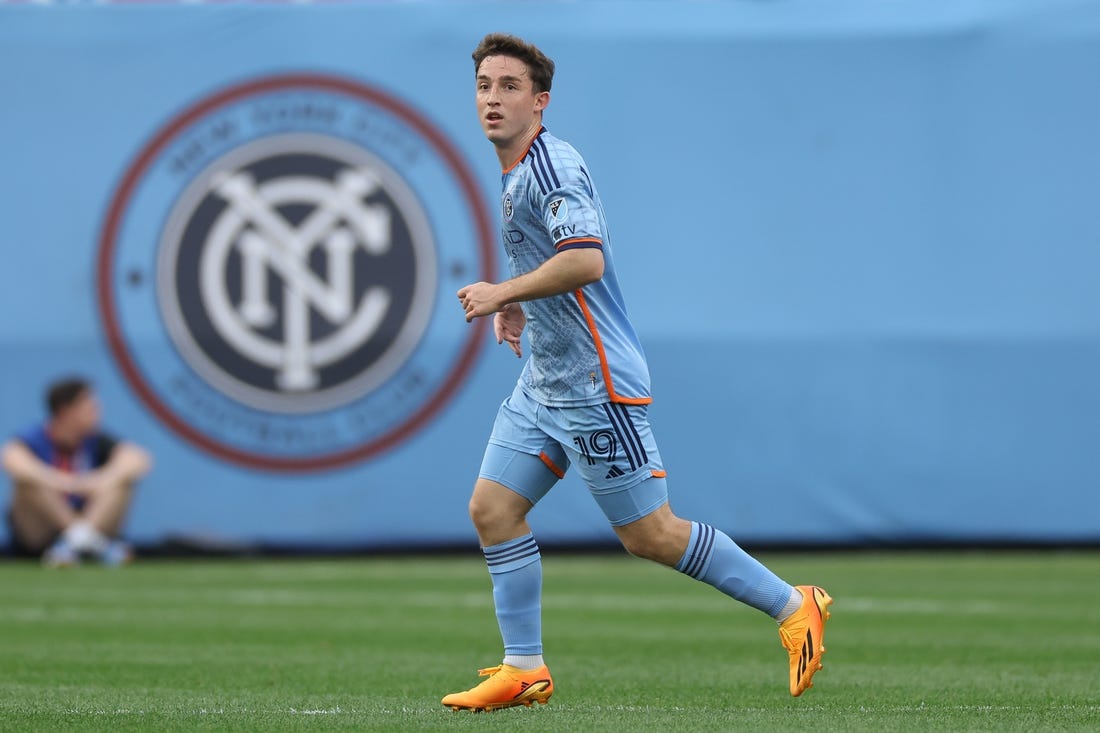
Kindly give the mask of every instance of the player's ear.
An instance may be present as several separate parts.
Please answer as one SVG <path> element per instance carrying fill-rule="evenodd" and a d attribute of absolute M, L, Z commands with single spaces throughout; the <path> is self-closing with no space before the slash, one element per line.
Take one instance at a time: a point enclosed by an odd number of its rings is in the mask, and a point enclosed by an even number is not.
<path fill-rule="evenodd" d="M 542 91 L 535 96 L 535 112 L 541 112 L 548 106 L 550 99 L 550 95 L 549 91 Z"/>

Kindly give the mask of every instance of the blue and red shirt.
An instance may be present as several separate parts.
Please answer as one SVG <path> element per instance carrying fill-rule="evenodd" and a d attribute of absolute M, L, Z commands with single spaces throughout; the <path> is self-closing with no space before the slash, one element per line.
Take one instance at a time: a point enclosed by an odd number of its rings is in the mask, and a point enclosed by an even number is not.
<path fill-rule="evenodd" d="M 44 425 L 39 425 L 24 432 L 17 437 L 38 459 L 59 470 L 74 473 L 79 473 L 96 469 L 106 464 L 118 442 L 114 437 L 102 432 L 98 432 L 87 437 L 75 446 L 62 446 L 55 442 Z"/>
<path fill-rule="evenodd" d="M 87 437 L 75 446 L 63 446 L 55 442 L 44 425 L 39 425 L 24 432 L 16 437 L 40 460 L 61 471 L 72 473 L 79 473 L 99 468 L 107 463 L 118 441 L 113 437 L 105 433 L 99 432 Z M 74 494 L 67 494 L 67 501 L 77 512 L 84 507 L 85 497 Z"/>

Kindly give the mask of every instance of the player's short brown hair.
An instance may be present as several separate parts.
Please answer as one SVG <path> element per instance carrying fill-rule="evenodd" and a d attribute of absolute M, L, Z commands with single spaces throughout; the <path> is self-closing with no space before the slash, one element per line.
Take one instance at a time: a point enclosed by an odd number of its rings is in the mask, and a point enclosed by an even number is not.
<path fill-rule="evenodd" d="M 536 93 L 550 91 L 555 67 L 554 62 L 535 46 L 515 36 L 502 33 L 490 33 L 483 38 L 472 55 L 475 66 L 475 76 L 484 58 L 491 56 L 505 56 L 518 59 L 526 65 Z"/>
<path fill-rule="evenodd" d="M 75 403 L 85 394 L 91 390 L 91 384 L 86 378 L 74 376 L 59 380 L 49 385 L 46 391 L 45 400 L 48 412 L 51 416 L 55 416 L 63 409 Z"/>

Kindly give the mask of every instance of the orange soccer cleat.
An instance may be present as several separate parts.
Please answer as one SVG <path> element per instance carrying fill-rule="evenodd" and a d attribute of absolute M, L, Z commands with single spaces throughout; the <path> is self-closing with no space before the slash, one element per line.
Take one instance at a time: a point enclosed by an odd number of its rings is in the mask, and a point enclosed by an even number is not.
<path fill-rule="evenodd" d="M 780 624 L 779 635 L 782 643 L 788 652 L 790 669 L 790 694 L 797 697 L 811 687 L 814 674 L 823 667 L 821 659 L 826 650 L 824 644 L 824 625 L 831 615 L 828 608 L 834 601 L 824 589 L 814 586 L 795 586 L 804 597 L 800 608 Z"/>
<path fill-rule="evenodd" d="M 544 705 L 553 693 L 553 683 L 546 664 L 534 670 L 522 670 L 514 666 L 502 664 L 498 666 L 479 670 L 479 675 L 488 678 L 470 690 L 449 694 L 442 699 L 442 704 L 454 710 L 469 710 L 473 712 L 489 711 L 520 705 L 530 706 L 534 701 Z"/>

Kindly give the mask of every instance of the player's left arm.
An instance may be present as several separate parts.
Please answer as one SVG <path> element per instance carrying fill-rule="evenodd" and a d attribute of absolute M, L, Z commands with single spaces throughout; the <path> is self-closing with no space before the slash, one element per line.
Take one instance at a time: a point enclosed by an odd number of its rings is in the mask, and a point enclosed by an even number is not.
<path fill-rule="evenodd" d="M 526 316 L 518 302 L 503 306 L 494 316 L 494 332 L 498 344 L 507 343 L 509 347 L 518 358 L 522 357 L 521 335 L 526 325 Z"/>
<path fill-rule="evenodd" d="M 108 453 L 105 462 L 98 468 L 88 472 L 81 477 L 85 488 L 93 490 L 99 485 L 105 483 L 115 484 L 119 483 L 130 484 L 139 480 L 149 473 L 152 466 L 152 457 L 145 449 L 132 442 L 115 440 L 104 435 L 100 438 L 108 444 L 100 447 Z"/>

